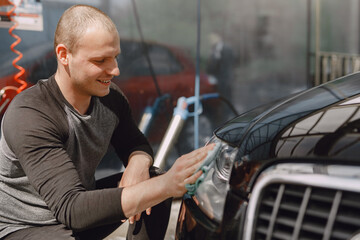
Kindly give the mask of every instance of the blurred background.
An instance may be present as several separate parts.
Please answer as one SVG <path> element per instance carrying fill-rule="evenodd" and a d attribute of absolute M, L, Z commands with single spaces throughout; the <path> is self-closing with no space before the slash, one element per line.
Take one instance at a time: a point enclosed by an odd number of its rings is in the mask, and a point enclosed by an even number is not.
<path fill-rule="evenodd" d="M 218 92 L 221 98 L 204 101 L 204 110 L 199 121 L 200 145 L 207 141 L 214 129 L 237 114 L 288 95 L 359 70 L 360 66 L 359 54 L 360 32 L 360 0 L 211 0 L 201 1 L 200 29 L 197 12 L 197 2 L 188 0 L 149 0 L 145 1 L 125 0 L 43 0 L 39 1 L 27 1 L 41 4 L 43 20 L 43 31 L 17 30 L 13 31 L 23 39 L 16 47 L 24 56 L 18 63 L 27 70 L 23 78 L 32 85 L 42 78 L 47 78 L 55 72 L 56 64 L 52 49 L 53 37 L 57 22 L 65 9 L 74 4 L 88 4 L 99 8 L 109 15 L 117 26 L 120 35 L 122 52 L 119 61 L 121 76 L 113 80 L 122 88 L 129 101 L 138 124 L 147 106 L 153 106 L 160 99 L 157 116 L 147 134 L 152 145 L 156 151 L 168 125 L 178 98 L 182 96 L 189 97 L 194 95 L 197 45 L 197 31 L 200 31 L 199 66 L 201 74 L 200 94 Z M 11 77 L 16 71 L 11 62 L 18 56 L 9 49 L 14 40 L 6 28 L 0 28 L 0 87 L 12 84 Z M 173 150 L 172 156 L 176 157 L 193 149 L 193 119 L 189 118 Z M 6 21 L 6 12 L 9 8 L 3 7 L 1 13 L 2 21 Z"/>

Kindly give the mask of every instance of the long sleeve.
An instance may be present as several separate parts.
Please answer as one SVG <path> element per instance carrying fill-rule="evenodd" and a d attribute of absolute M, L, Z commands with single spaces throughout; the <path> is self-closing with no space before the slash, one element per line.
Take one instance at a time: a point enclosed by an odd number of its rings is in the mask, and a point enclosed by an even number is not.
<path fill-rule="evenodd" d="M 117 153 L 122 160 L 126 167 L 128 159 L 132 152 L 138 151 L 142 151 L 148 154 L 153 158 L 153 151 L 147 139 L 140 130 L 139 130 L 132 117 L 131 110 L 127 101 L 125 97 L 117 87 L 115 84 L 113 98 L 103 98 L 102 101 L 105 105 L 112 109 L 116 114 L 119 119 L 119 123 L 112 136 L 111 143 L 114 147 Z M 113 104 L 119 101 L 114 101 L 114 99 L 119 99 L 119 98 L 123 99 L 121 107 L 119 104 Z"/>
<path fill-rule="evenodd" d="M 10 205 L 24 209 L 22 218 L 16 219 L 20 224 L 26 224 L 21 220 L 26 219 L 27 223 L 36 222 L 44 216 L 50 216 L 46 211 L 50 211 L 57 220 L 72 229 L 80 231 L 89 228 L 106 224 L 117 222 L 125 218 L 121 206 L 121 199 L 122 189 L 117 188 L 100 190 L 90 190 L 85 188 L 84 184 L 91 180 L 91 176 L 98 163 L 90 159 L 93 155 L 100 156 L 107 149 L 108 143 L 104 140 L 110 138 L 111 134 L 116 127 L 116 122 L 109 111 L 101 106 L 94 105 L 93 112 L 99 112 L 93 119 L 85 117 L 83 122 L 76 123 L 79 119 L 72 120 L 69 116 L 69 108 L 60 104 L 55 93 L 55 101 L 53 92 L 44 94 L 45 86 L 36 87 L 25 91 L 14 99 L 3 120 L 3 140 L 10 153 L 5 153 L 8 163 L 13 166 L 8 169 L 9 179 L 13 177 L 20 177 L 26 181 L 20 186 L 14 186 L 20 190 L 31 194 L 31 199 L 25 199 L 20 204 L 15 198 Z M 93 125 L 99 130 L 98 136 L 87 137 L 82 135 L 83 131 L 91 132 L 85 124 L 89 121 Z M 36 214 L 32 213 L 31 209 L 42 206 L 41 201 L 44 201 L 48 209 L 36 209 Z M 109 129 L 109 133 L 102 131 L 101 127 Z M 85 130 L 80 131 L 76 131 L 77 125 Z M 94 150 L 94 154 L 81 153 Z M 105 115 L 104 119 L 96 117 L 98 115 Z M 101 151 L 97 151 L 96 144 L 98 144 Z M 12 172 L 11 168 L 16 168 L 17 172 Z M 76 146 L 83 141 L 82 146 Z M 110 126 L 103 124 L 102 120 Z M 93 139 L 97 137 L 103 138 Z"/>

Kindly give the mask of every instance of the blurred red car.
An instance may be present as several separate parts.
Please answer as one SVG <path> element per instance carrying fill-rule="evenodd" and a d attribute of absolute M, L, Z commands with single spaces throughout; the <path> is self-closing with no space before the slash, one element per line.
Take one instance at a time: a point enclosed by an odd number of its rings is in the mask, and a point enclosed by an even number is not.
<path fill-rule="evenodd" d="M 142 113 L 146 106 L 151 106 L 159 95 L 156 87 L 154 78 L 151 74 L 149 65 L 143 50 L 142 42 L 126 40 L 121 40 L 121 48 L 122 52 L 119 57 L 120 76 L 113 79 L 113 82 L 117 84 L 124 92 L 128 99 L 133 110 L 133 114 L 136 121 L 139 121 Z M 189 97 L 194 95 L 195 75 L 195 68 L 192 59 L 182 50 L 178 48 L 151 42 L 146 42 L 147 49 L 161 94 L 169 94 L 172 101 L 170 107 L 171 114 L 178 98 L 182 96 Z M 200 76 L 201 94 L 215 92 L 217 87 L 210 82 L 206 75 L 203 74 Z"/>

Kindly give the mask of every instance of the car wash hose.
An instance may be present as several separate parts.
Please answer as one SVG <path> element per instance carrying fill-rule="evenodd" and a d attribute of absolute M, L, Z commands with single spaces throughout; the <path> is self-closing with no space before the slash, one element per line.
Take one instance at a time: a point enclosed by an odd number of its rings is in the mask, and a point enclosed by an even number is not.
<path fill-rule="evenodd" d="M 143 51 L 146 59 L 149 65 L 149 70 L 151 75 L 157 92 L 159 97 L 163 96 L 157 80 L 156 74 L 153 67 L 151 59 L 149 55 L 148 48 L 147 44 L 145 42 L 142 31 L 140 21 L 139 15 L 138 14 L 135 0 L 132 0 L 132 4 L 137 27 L 140 37 L 143 48 Z"/>
<path fill-rule="evenodd" d="M 12 65 L 20 71 L 14 76 L 14 80 L 20 84 L 20 87 L 16 90 L 18 94 L 19 93 L 27 87 L 27 85 L 26 81 L 20 79 L 24 74 L 25 73 L 25 69 L 17 64 L 17 63 L 23 56 L 23 54 L 19 51 L 15 49 L 15 45 L 16 46 L 21 42 L 21 38 L 17 35 L 13 33 L 14 29 L 18 26 L 18 22 L 16 21 L 11 17 L 16 8 L 16 5 L 11 1 L 7 1 L 13 6 L 7 13 L 7 15 L 10 20 L 10 21 L 14 22 L 14 25 L 10 27 L 9 31 L 8 31 L 10 35 L 16 39 L 16 41 L 15 42 L 11 44 L 10 48 L 13 52 L 17 54 L 18 56 L 13 60 Z M 21 0 L 19 4 L 21 4 Z"/>

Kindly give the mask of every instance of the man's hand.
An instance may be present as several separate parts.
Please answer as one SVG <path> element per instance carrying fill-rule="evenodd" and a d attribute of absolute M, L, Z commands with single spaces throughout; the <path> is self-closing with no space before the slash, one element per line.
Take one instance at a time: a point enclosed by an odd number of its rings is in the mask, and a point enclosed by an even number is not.
<path fill-rule="evenodd" d="M 214 148 L 215 144 L 211 144 L 207 146 L 202 148 L 201 148 L 189 153 L 182 156 L 176 160 L 174 164 L 168 172 L 163 175 L 166 175 L 168 185 L 172 187 L 167 190 L 170 191 L 168 194 L 173 197 L 180 197 L 187 192 L 185 185 L 188 184 L 192 184 L 201 176 L 202 172 L 201 170 L 196 172 L 195 171 L 200 167 L 208 152 Z"/>
<path fill-rule="evenodd" d="M 184 185 L 193 183 L 201 176 L 202 172 L 201 170 L 196 172 L 203 162 L 208 152 L 214 148 L 215 144 L 211 144 L 207 146 L 196 150 L 177 159 L 169 171 L 161 175 L 124 188 L 122 194 L 121 200 L 123 211 L 126 216 L 132 216 L 152 206 L 154 206 L 171 197 L 181 197 L 187 190 Z M 134 174 L 139 175 L 138 169 Z"/>
<path fill-rule="evenodd" d="M 140 152 L 136 152 L 130 156 L 129 161 L 128 159 L 128 164 L 124 172 L 118 187 L 127 187 L 149 179 L 150 177 L 149 173 L 149 169 L 152 163 L 152 159 L 151 158 L 148 154 Z M 132 224 L 136 221 L 140 220 L 141 214 L 142 213 L 139 213 L 134 216 L 129 217 L 129 223 Z M 149 215 L 151 214 L 151 208 L 147 208 L 149 209 L 146 209 L 146 214 Z"/>

